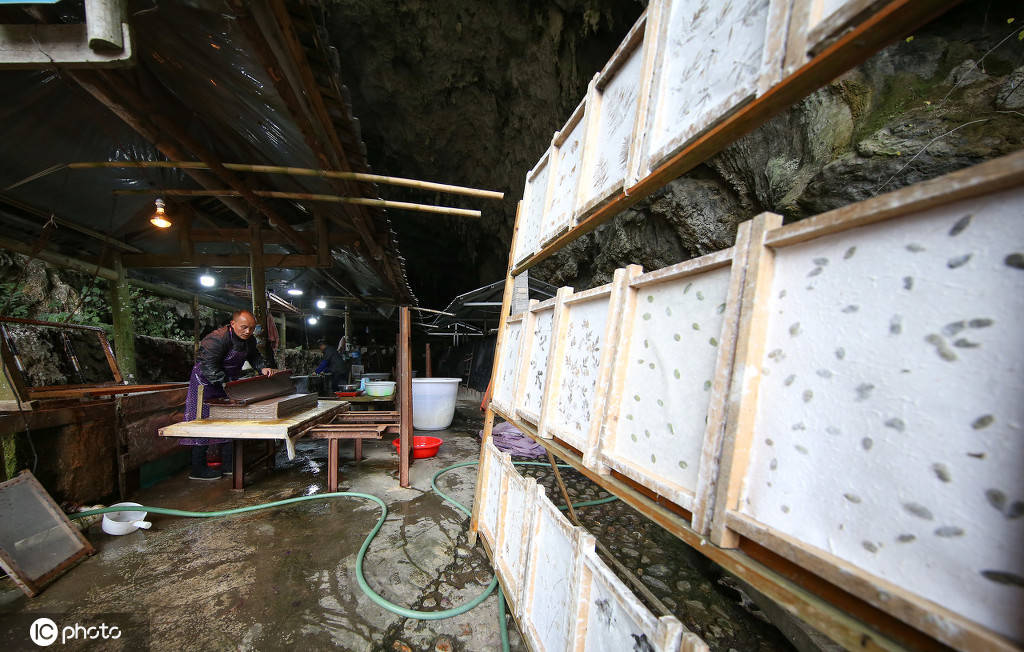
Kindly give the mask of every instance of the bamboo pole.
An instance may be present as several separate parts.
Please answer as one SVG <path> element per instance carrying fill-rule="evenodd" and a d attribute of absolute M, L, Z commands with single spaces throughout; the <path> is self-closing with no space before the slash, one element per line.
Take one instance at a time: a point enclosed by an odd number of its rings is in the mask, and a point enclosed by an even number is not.
<path fill-rule="evenodd" d="M 261 190 L 252 190 L 252 194 L 259 197 L 313 201 L 321 201 L 346 204 L 352 204 L 384 208 L 401 209 L 422 212 L 480 218 L 482 213 L 478 210 L 462 209 L 389 200 L 354 197 L 343 197 L 335 195 L 312 193 L 297 193 Z M 115 195 L 154 195 L 196 197 L 209 196 L 242 196 L 240 191 L 227 189 L 217 190 L 183 189 L 122 189 L 113 191 Z"/>
<path fill-rule="evenodd" d="M 359 181 L 406 187 L 489 199 L 502 200 L 505 193 L 406 178 L 364 173 L 297 167 L 224 163 L 222 167 L 233 171 L 300 176 L 308 176 Z M 117 161 L 85 162 L 71 163 L 66 166 L 71 169 L 120 168 L 167 168 L 190 169 L 209 169 L 205 163 L 186 161 L 147 161 L 139 162 Z M 55 166 L 19 183 L 23 183 L 61 169 L 63 166 Z"/>

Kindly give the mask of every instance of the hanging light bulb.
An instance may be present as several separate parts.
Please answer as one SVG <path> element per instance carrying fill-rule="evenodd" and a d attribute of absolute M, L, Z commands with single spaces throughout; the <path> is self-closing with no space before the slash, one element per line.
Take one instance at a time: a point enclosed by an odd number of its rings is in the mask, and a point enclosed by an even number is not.
<path fill-rule="evenodd" d="M 211 275 L 207 272 L 202 274 L 199 278 L 199 283 L 204 287 L 213 287 L 216 283 L 216 279 Z"/>
<path fill-rule="evenodd" d="M 287 294 L 294 296 L 300 296 L 303 294 L 303 290 L 295 286 L 293 286 L 287 289 Z"/>
<path fill-rule="evenodd" d="M 316 316 L 312 316 L 308 317 L 307 322 L 310 325 L 316 325 L 318 321 L 318 320 Z"/>
<path fill-rule="evenodd" d="M 323 310 L 327 308 L 327 302 L 323 299 L 319 299 L 316 303 L 317 308 L 321 310 Z"/>
<path fill-rule="evenodd" d="M 166 214 L 164 200 L 157 198 L 155 201 L 155 211 L 150 219 L 151 224 L 161 229 L 169 228 L 172 224 Z"/>

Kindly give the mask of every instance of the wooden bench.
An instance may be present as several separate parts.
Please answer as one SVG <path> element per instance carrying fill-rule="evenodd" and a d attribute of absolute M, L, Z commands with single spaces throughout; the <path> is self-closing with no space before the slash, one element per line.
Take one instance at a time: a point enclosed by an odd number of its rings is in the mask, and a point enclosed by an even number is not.
<path fill-rule="evenodd" d="M 338 489 L 339 477 L 339 456 L 340 440 L 354 440 L 354 460 L 358 462 L 362 459 L 362 443 L 364 439 L 382 439 L 384 435 L 398 435 L 400 431 L 400 414 L 394 411 L 345 412 L 337 416 L 334 422 L 315 426 L 307 432 L 312 439 L 328 439 L 328 490 L 335 493 Z"/>

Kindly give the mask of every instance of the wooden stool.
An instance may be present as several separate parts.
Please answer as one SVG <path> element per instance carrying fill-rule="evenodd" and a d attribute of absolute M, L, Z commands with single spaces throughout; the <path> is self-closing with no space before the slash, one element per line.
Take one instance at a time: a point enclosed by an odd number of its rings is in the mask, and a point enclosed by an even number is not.
<path fill-rule="evenodd" d="M 327 424 L 312 427 L 309 431 L 309 436 L 315 439 L 328 439 L 328 490 L 335 493 L 338 489 L 339 477 L 339 440 L 348 439 L 354 440 L 354 457 L 357 462 L 362 459 L 362 440 L 367 439 L 382 439 L 384 434 L 395 435 L 399 433 L 399 425 L 395 416 L 395 423 L 383 423 L 363 422 L 348 423 L 348 418 L 353 412 L 342 415 L 344 422 Z M 384 413 L 367 412 L 354 414 L 380 415 Z"/>

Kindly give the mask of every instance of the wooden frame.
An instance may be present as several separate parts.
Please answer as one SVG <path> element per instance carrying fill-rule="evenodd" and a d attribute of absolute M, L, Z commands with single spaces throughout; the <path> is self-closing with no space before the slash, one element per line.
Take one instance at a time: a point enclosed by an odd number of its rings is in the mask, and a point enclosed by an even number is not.
<path fill-rule="evenodd" d="M 1017 153 L 814 217 L 785 227 L 778 215 L 754 229 L 743 302 L 735 367 L 741 371 L 734 377 L 729 399 L 729 414 L 711 538 L 715 544 L 730 548 L 741 545 L 741 536 L 750 539 L 949 645 L 963 649 L 1016 650 L 1015 644 L 1006 637 L 909 589 L 744 513 L 743 493 L 748 485 L 752 445 L 758 430 L 758 396 L 765 379 L 763 371 L 768 328 L 775 312 L 772 279 L 777 257 L 788 248 L 841 234 L 902 217 L 920 222 L 922 214 L 948 207 L 950 223 L 963 213 L 968 213 L 950 230 L 949 237 L 955 237 L 973 219 L 968 211 L 979 202 L 964 203 L 1001 192 L 999 205 L 1009 201 L 1004 194 L 1024 185 L 1024 153 Z M 889 421 L 886 426 L 903 431 L 903 420 Z M 847 500 L 860 503 L 861 497 L 847 493 Z M 967 581 L 959 581 L 962 592 L 967 591 Z M 845 257 L 852 257 L 855 247 L 848 249 Z M 911 245 L 909 251 L 917 251 L 921 245 Z M 950 269 L 960 264 L 951 258 Z M 927 518 L 932 515 L 912 506 Z M 871 551 L 877 544 L 864 544 Z"/>
<path fill-rule="evenodd" d="M 550 188 L 550 181 L 551 159 L 553 150 L 550 146 L 534 167 L 528 172 L 524 186 L 524 195 L 517 212 L 518 232 L 515 242 L 514 256 L 517 261 L 525 259 L 532 255 L 540 246 L 541 226 Z"/>
<path fill-rule="evenodd" d="M 543 494 L 543 486 L 537 485 L 538 496 L 535 503 L 536 507 L 530 526 L 528 558 L 526 576 L 520 600 L 519 616 L 524 635 L 531 649 L 537 652 L 551 652 L 568 648 L 574 637 L 576 625 L 572 618 L 567 618 L 563 630 L 552 633 L 556 637 L 564 638 L 566 645 L 562 647 L 550 647 L 545 644 L 549 630 L 541 628 L 535 620 L 538 614 L 550 611 L 538 608 L 537 601 L 551 595 L 542 589 L 542 582 L 547 581 L 548 575 L 541 572 L 545 556 L 553 551 L 550 537 L 560 538 L 563 550 L 569 557 L 570 566 L 565 569 L 567 616 L 575 616 L 574 604 L 578 593 L 578 582 L 581 574 L 578 565 L 580 561 L 576 553 L 580 545 L 593 549 L 595 539 L 583 529 L 573 526 Z M 544 539 L 544 532 L 549 532 L 549 540 Z"/>
<path fill-rule="evenodd" d="M 492 374 L 495 379 L 492 391 L 491 403 L 505 413 L 510 413 L 513 409 L 516 394 L 523 355 L 523 343 L 525 336 L 526 313 L 521 313 L 507 318 L 502 326 L 503 336 L 500 348 L 496 347 L 495 363 L 493 367 Z M 514 344 L 508 341 L 509 335 L 509 327 L 517 323 L 519 331 Z M 514 364 L 508 379 L 510 387 L 505 388 L 507 367 L 510 363 Z M 506 391 L 509 391 L 509 401 L 504 400 Z"/>
<path fill-rule="evenodd" d="M 586 97 L 577 107 L 560 131 L 555 133 L 552 141 L 553 173 L 549 181 L 550 191 L 544 209 L 544 216 L 540 236 L 540 244 L 545 245 L 568 230 L 575 221 L 575 209 L 577 204 L 584 159 L 585 139 L 587 128 L 587 98 L 593 92 L 589 89 Z"/>
<path fill-rule="evenodd" d="M 497 524 L 497 536 L 494 548 L 494 567 L 500 578 L 507 595 L 519 597 L 524 587 L 532 523 L 537 501 L 544 498 L 542 489 L 538 489 L 536 479 L 522 476 L 516 471 L 508 454 L 502 453 L 495 459 L 501 470 L 500 505 Z M 508 601 L 515 613 L 522 618 L 521 601 L 515 599 Z M 517 517 L 511 513 L 515 502 L 521 502 L 521 510 Z"/>
<path fill-rule="evenodd" d="M 36 577 L 29 577 L 9 552 L 0 547 L 0 566 L 23 592 L 30 597 L 38 595 L 44 587 L 84 557 L 94 554 L 95 550 L 77 527 L 73 525 L 64 513 L 48 494 L 44 488 L 30 471 L 24 469 L 15 477 L 0 483 L 0 491 L 20 485 L 27 485 L 41 506 L 48 511 L 61 530 L 70 540 L 79 542 L 80 546 L 72 555 L 55 563 L 50 570 Z"/>
<path fill-rule="evenodd" d="M 698 117 L 694 123 L 655 143 L 655 130 L 664 130 L 689 118 L 680 119 L 678 111 L 670 110 L 666 105 L 671 94 L 669 85 L 681 75 L 670 66 L 689 60 L 674 55 L 682 44 L 674 42 L 677 37 L 687 41 L 694 36 L 678 35 L 673 30 L 681 25 L 673 20 L 675 10 L 689 14 L 692 4 L 684 0 L 659 0 L 655 4 L 659 18 L 655 39 L 651 81 L 643 108 L 643 128 L 637 135 L 629 185 L 633 185 L 703 132 L 728 117 L 743 105 L 763 94 L 781 79 L 791 0 L 750 0 L 741 6 L 738 0 L 722 5 L 721 12 L 717 5 L 683 21 L 682 26 L 709 39 L 713 45 L 707 57 L 691 60 L 696 67 L 684 72 L 688 100 L 703 90 L 702 98 L 706 98 L 712 103 L 704 109 L 706 116 Z M 763 29 L 763 44 L 750 54 L 759 59 L 756 69 L 750 72 L 748 61 L 736 61 L 735 49 L 717 40 L 714 30 L 723 29 L 725 38 L 735 37 L 742 45 L 753 47 L 757 45 L 736 29 L 740 23 L 745 27 L 749 21 L 757 30 Z M 731 76 L 739 78 L 729 85 L 730 93 L 723 97 L 714 97 L 713 89 L 707 88 L 716 82 Z M 728 75 L 710 70 L 720 52 L 731 61 L 732 67 Z M 751 22 L 751 13 L 764 13 L 762 22 Z M 701 111 L 700 106 L 688 108 L 683 114 L 688 116 L 692 110 Z M 710 78 L 690 79 L 706 73 Z"/>
<path fill-rule="evenodd" d="M 69 324 L 0 316 L 0 324 L 13 324 L 61 330 L 72 330 L 94 333 L 110 368 L 112 378 L 112 382 L 42 387 L 34 388 L 26 383 L 20 362 L 7 343 L 11 336 L 6 327 L 0 326 L 0 349 L 3 355 L 4 365 L 12 370 L 11 377 L 13 388 L 23 403 L 38 398 L 64 397 L 69 395 L 60 393 L 63 390 L 83 390 L 89 388 L 103 389 L 113 383 L 119 385 L 124 381 L 106 333 L 102 328 L 77 324 Z M 128 391 L 115 393 L 130 393 Z"/>
<path fill-rule="evenodd" d="M 960 0 L 892 0 L 865 14 L 855 27 L 844 33 L 807 61 L 793 52 L 804 54 L 803 46 L 794 43 L 795 25 L 808 18 L 800 12 L 801 3 L 810 0 L 794 0 L 794 6 L 780 5 L 773 18 L 780 26 L 789 25 L 785 76 L 753 100 L 731 112 L 710 121 L 701 132 L 645 175 L 641 169 L 634 176 L 642 177 L 587 211 L 577 211 L 577 223 L 566 232 L 547 243 L 537 252 L 524 259 L 521 251 L 517 252 L 512 274 L 517 275 L 550 256 L 580 236 L 589 232 L 717 153 L 736 140 L 868 58 L 883 47 L 950 9 Z M 664 62 L 655 62 L 655 69 Z"/>
<path fill-rule="evenodd" d="M 603 69 L 595 78 L 588 92 L 586 113 L 588 117 L 583 143 L 583 161 L 577 193 L 577 202 L 574 214 L 577 222 L 603 204 L 625 185 L 630 173 L 629 166 L 638 123 L 643 118 L 639 110 L 647 91 L 653 59 L 647 55 L 648 45 L 653 41 L 647 37 L 655 29 L 655 22 L 649 20 L 650 11 L 645 9 Z M 618 125 L 626 126 L 628 134 L 619 154 L 622 170 L 621 175 L 602 168 L 597 161 L 602 129 L 606 127 L 606 121 L 610 121 L 608 136 L 613 137 Z M 622 106 L 628 106 L 632 116 L 609 115 L 606 106 L 609 89 L 628 69 L 636 69 L 638 78 L 635 97 Z"/>
<path fill-rule="evenodd" d="M 499 518 L 501 513 L 501 502 L 502 468 L 500 462 L 500 452 L 488 438 L 482 445 L 480 462 L 478 468 L 477 496 L 473 505 L 480 505 L 480 509 L 474 509 L 476 530 L 490 546 L 492 551 L 496 554 L 497 550 Z M 490 516 L 492 510 L 494 515 L 492 523 Z"/>
<path fill-rule="evenodd" d="M 714 491 L 725 421 L 724 400 L 732 373 L 742 280 L 746 271 L 746 259 L 751 222 L 740 224 L 735 247 L 641 275 L 637 267 L 630 282 L 618 339 L 609 393 L 611 397 L 605 412 L 596 456 L 599 466 L 587 464 L 602 473 L 611 468 L 693 514 L 693 528 L 705 534 L 711 526 L 705 517 L 714 506 Z M 707 411 L 701 442 L 695 487 L 687 487 L 671 477 L 634 462 L 616 453 L 616 444 L 626 387 L 640 292 L 648 288 L 664 287 L 669 283 L 693 278 L 728 267 L 729 271 L 725 297 L 721 306 L 722 328 L 709 336 L 717 339 L 712 378 L 704 384 L 708 395 L 707 406 L 687 405 L 685 411 Z M 683 368 L 684 379 L 689 376 L 688 370 Z M 679 320 L 687 321 L 686 316 L 680 315 Z M 685 294 L 693 283 L 687 283 Z"/>
<path fill-rule="evenodd" d="M 593 541 L 580 538 L 577 542 L 577 553 L 579 570 L 575 635 L 571 651 L 584 652 L 591 650 L 625 650 L 631 647 L 657 651 L 708 652 L 708 646 L 696 635 L 685 630 L 680 621 L 673 616 L 655 617 L 628 589 L 595 553 Z M 626 631 L 627 636 L 615 641 L 615 637 L 623 633 L 620 615 L 631 625 Z"/>
<path fill-rule="evenodd" d="M 543 406 L 543 398 L 546 387 L 548 353 L 534 357 L 534 346 L 547 346 L 549 352 L 558 327 L 555 319 L 559 313 L 555 305 L 561 299 L 557 296 L 539 303 L 532 299 L 525 317 L 522 347 L 523 356 L 520 365 L 519 377 L 516 386 L 516 399 L 513 406 L 517 416 L 535 424 L 540 423 Z M 526 405 L 528 396 L 532 397 L 532 393 L 528 394 L 527 387 L 532 366 L 539 367 L 542 361 L 545 365 L 543 371 L 537 369 L 536 374 L 544 374 L 543 382 L 539 377 L 529 392 L 537 392 L 541 401 L 536 412 L 531 409 L 532 405 Z M 537 320 L 544 318 L 547 311 L 551 311 L 551 323 L 546 342 L 535 342 L 536 336 Z M 564 288 L 559 290 L 562 299 L 571 292 L 571 288 Z"/>

